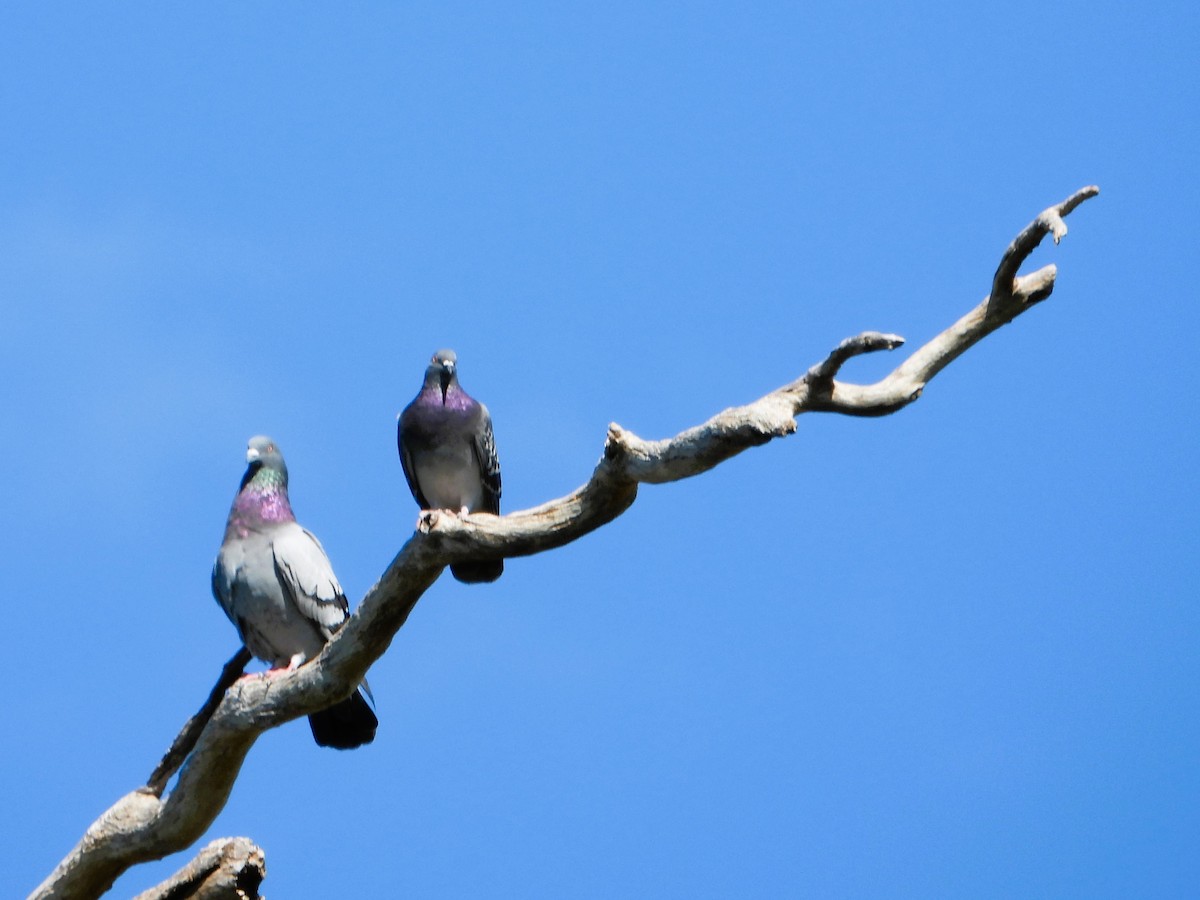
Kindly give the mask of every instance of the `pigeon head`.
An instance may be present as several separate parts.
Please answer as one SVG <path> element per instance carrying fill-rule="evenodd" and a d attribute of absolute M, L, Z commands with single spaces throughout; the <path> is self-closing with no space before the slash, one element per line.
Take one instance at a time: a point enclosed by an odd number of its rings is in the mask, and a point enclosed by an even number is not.
<path fill-rule="evenodd" d="M 275 523 L 294 521 L 288 494 L 288 473 L 282 455 L 274 441 L 264 436 L 256 436 L 249 441 L 246 454 L 247 468 L 239 487 L 227 525 L 227 537 L 232 533 L 244 538 L 248 532 Z"/>
<path fill-rule="evenodd" d="M 249 439 L 246 453 L 247 469 L 242 482 L 242 488 L 251 483 L 270 484 L 276 485 L 281 484 L 286 490 L 287 480 L 287 468 L 282 455 L 276 443 L 267 436 L 259 435 Z"/>
<path fill-rule="evenodd" d="M 263 467 L 286 473 L 286 466 L 281 452 L 275 442 L 267 436 L 259 435 L 248 440 L 246 458 L 248 465 L 254 468 Z"/>
<path fill-rule="evenodd" d="M 443 405 L 446 401 L 446 395 L 452 386 L 457 386 L 457 356 L 453 350 L 441 349 L 434 354 L 426 371 L 425 380 L 425 389 L 436 388 L 440 391 Z"/>

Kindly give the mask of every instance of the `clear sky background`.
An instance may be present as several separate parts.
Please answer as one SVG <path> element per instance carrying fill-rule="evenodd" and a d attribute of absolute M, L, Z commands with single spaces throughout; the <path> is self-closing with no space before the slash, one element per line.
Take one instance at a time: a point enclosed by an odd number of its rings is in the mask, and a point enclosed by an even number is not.
<path fill-rule="evenodd" d="M 349 754 L 317 749 L 302 721 L 261 737 L 210 837 L 247 834 L 266 848 L 270 897 L 1183 896 L 1200 882 L 1200 610 L 1197 605 L 1197 187 L 1200 15 L 1194 3 L 704 3 L 31 5 L 0 11 L 0 453 L 7 687 L 0 757 L 0 876 L 14 897 L 32 889 L 111 802 L 143 782 L 239 642 L 208 590 L 210 570 L 252 433 L 270 433 L 286 452 L 298 518 L 321 538 L 354 605 L 410 534 L 417 514 L 395 454 L 394 425 L 435 348 L 457 349 L 464 386 L 493 411 L 508 511 L 561 496 L 587 479 L 613 420 L 649 439 L 667 436 L 794 379 L 845 336 L 873 328 L 924 342 L 983 298 L 1004 247 L 1041 210 L 1093 182 L 1103 191 L 1067 219 L 1071 234 L 1030 261 L 1061 267 L 1054 297 L 947 368 L 916 405 L 882 421 L 804 415 L 797 433 L 681 484 L 648 488 L 616 523 L 558 552 L 513 562 L 494 586 L 435 583 L 371 676 L 382 724 L 374 745 Z M 174 872 L 191 854 L 132 870 L 113 895 L 129 896 Z M 851 362 L 846 379 L 874 381 L 902 354 Z"/>

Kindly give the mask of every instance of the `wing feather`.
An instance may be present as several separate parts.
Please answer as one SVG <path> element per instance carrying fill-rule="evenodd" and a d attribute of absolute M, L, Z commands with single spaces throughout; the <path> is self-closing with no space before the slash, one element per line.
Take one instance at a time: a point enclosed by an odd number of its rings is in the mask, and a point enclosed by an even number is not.
<path fill-rule="evenodd" d="M 402 414 L 398 422 L 397 441 L 403 472 L 411 492 L 422 510 L 429 509 L 430 505 L 421 490 L 419 484 L 410 449 L 406 440 Z"/>
<path fill-rule="evenodd" d="M 498 515 L 500 511 L 501 483 L 501 470 L 495 443 L 492 422 L 489 411 L 485 405 L 479 404 L 480 418 L 479 427 L 473 442 L 473 448 L 479 468 L 484 490 L 484 504 L 483 511 Z"/>
<path fill-rule="evenodd" d="M 299 525 L 281 531 L 273 538 L 272 547 L 276 575 L 285 592 L 304 616 L 331 633 L 341 626 L 348 617 L 348 602 L 334 573 L 330 562 L 319 540 L 310 532 Z"/>

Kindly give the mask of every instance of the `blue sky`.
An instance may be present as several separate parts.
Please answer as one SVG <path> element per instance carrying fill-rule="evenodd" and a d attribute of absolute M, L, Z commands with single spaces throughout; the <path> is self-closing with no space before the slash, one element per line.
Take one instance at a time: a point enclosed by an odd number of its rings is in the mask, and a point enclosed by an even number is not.
<path fill-rule="evenodd" d="M 588 477 L 610 420 L 656 439 L 790 381 L 847 335 L 874 328 L 923 342 L 982 299 L 1006 244 L 1040 210 L 1092 182 L 1103 191 L 1069 217 L 1070 235 L 1032 260 L 1061 268 L 1055 296 L 945 370 L 916 405 L 884 421 L 805 415 L 795 436 L 741 456 L 700 479 L 648 489 L 619 521 L 569 548 L 513 563 L 492 587 L 438 581 L 370 675 L 382 724 L 374 746 L 349 754 L 319 750 L 301 722 L 260 738 L 212 835 L 247 834 L 267 849 L 269 896 L 1181 896 L 1200 878 L 1196 422 L 1197 50 L 1200 16 L 1193 4 L 1017 3 L 988 8 L 922 3 L 806 7 L 799 4 L 230 4 L 10 7 L 0 14 L 0 401 L 6 419 L 0 535 L 9 602 L 7 741 L 0 743 L 1 870 L 18 894 L 36 885 L 102 810 L 144 780 L 238 643 L 209 592 L 209 574 L 250 434 L 269 432 L 287 453 L 297 516 L 321 538 L 354 604 L 410 533 L 417 515 L 395 454 L 394 424 L 435 348 L 456 348 L 464 385 L 493 411 L 509 511 L 561 496 Z M 130 896 L 184 864 L 183 855 L 131 871 L 113 896 Z M 902 356 L 853 361 L 844 377 L 872 381 Z"/>

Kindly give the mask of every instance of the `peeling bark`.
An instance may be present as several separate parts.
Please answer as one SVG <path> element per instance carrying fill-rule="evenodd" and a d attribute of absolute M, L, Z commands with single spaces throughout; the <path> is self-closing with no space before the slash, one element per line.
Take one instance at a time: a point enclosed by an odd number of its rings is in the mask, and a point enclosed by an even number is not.
<path fill-rule="evenodd" d="M 246 838 L 223 838 L 211 842 L 186 866 L 168 880 L 137 895 L 133 900 L 260 900 L 259 887 L 266 874 L 265 857 L 262 849 Z"/>

